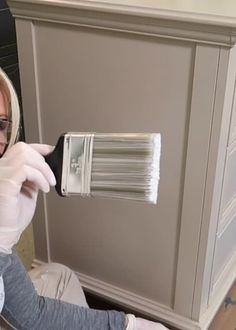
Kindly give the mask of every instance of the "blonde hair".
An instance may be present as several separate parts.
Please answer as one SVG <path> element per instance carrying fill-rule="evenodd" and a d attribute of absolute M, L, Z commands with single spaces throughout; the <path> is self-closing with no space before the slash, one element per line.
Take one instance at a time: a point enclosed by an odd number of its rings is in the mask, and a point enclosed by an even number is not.
<path fill-rule="evenodd" d="M 16 141 L 18 138 L 19 129 L 20 123 L 20 109 L 17 95 L 12 83 L 4 71 L 0 68 L 0 92 L 2 92 L 9 114 L 12 124 L 12 130 L 10 135 L 10 139 L 8 145 L 8 147 L 12 146 Z"/>

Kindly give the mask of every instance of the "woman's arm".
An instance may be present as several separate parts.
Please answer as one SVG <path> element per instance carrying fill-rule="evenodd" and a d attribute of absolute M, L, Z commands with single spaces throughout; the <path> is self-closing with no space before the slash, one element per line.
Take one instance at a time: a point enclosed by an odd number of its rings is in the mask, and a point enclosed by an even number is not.
<path fill-rule="evenodd" d="M 47 298 L 38 295 L 34 287 L 28 274 L 24 268 L 19 258 L 15 254 L 9 255 L 10 263 L 3 275 L 5 290 L 5 303 L 2 312 L 3 317 L 18 330 L 87 330 L 125 330 L 125 315 L 123 312 L 111 311 L 103 311 L 95 310 L 70 304 L 59 300 Z"/>

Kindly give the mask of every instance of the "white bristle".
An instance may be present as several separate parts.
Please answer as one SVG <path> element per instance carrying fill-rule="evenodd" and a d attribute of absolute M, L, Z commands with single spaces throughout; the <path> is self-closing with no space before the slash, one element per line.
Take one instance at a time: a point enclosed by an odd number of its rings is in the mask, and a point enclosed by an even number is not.
<path fill-rule="evenodd" d="M 161 147 L 161 139 L 160 134 L 100 134 L 96 133 L 94 136 L 93 147 L 93 151 L 90 188 L 91 188 L 91 195 L 94 196 L 113 198 L 118 198 L 142 201 L 152 203 L 156 203 L 157 199 L 159 179 L 160 155 Z"/>

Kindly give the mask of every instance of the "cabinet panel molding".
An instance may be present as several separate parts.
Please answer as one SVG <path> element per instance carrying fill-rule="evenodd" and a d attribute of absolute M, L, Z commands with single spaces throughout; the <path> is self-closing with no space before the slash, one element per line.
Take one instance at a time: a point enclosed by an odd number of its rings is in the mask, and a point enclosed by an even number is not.
<path fill-rule="evenodd" d="M 235 214 L 236 208 L 236 178 L 235 174 L 236 164 L 236 140 L 233 141 L 228 148 L 225 169 L 223 187 L 222 191 L 221 206 L 220 216 L 218 228 L 218 236 L 223 231 L 232 217 L 232 214 Z"/>
<path fill-rule="evenodd" d="M 199 247 L 196 271 L 196 278 L 194 290 L 194 296 L 192 314 L 193 319 L 199 319 L 200 315 L 206 312 L 209 306 L 210 286 L 216 233 L 217 229 L 223 178 L 223 174 L 225 166 L 225 159 L 229 124 L 230 120 L 230 108 L 224 94 L 231 92 L 231 85 L 228 89 L 228 65 L 230 52 L 224 48 L 220 48 L 218 62 L 214 103 L 209 145 L 209 151 L 204 196 L 204 204 L 201 225 L 201 233 L 199 243 Z M 213 316 L 210 312 L 206 314 L 208 318 Z"/>
<path fill-rule="evenodd" d="M 229 143 L 230 143 L 236 140 L 236 75 L 235 73 L 234 80 L 234 96 L 232 100 L 232 117 L 230 133 Z M 236 71 L 235 69 L 234 72 Z"/>
<path fill-rule="evenodd" d="M 229 220 L 227 226 L 225 226 L 223 231 L 222 231 L 217 235 L 215 251 L 215 255 L 213 273 L 213 287 L 225 267 L 234 254 L 236 249 L 235 235 L 236 231 L 236 218 L 235 214 L 234 217 Z"/>
<path fill-rule="evenodd" d="M 27 128 L 25 133 L 26 141 L 42 142 L 41 126 L 39 106 L 40 106 L 38 86 L 37 83 L 37 75 L 38 77 L 35 48 L 35 44 L 34 25 L 29 21 L 16 20 L 16 29 L 18 40 L 18 51 L 20 75 L 22 90 L 22 94 L 24 113 L 24 126 Z M 34 227 L 34 232 L 37 232 L 38 239 L 43 243 L 39 246 L 35 243 L 35 249 L 36 255 L 44 261 L 49 261 L 50 257 L 49 252 L 47 222 L 46 201 L 45 196 L 40 191 L 36 211 L 35 218 L 38 221 L 33 221 Z M 24 42 L 19 42 L 19 38 L 22 34 L 24 37 Z M 24 70 L 28 67 L 31 70 Z M 26 109 L 30 109 L 27 113 Z"/>
<path fill-rule="evenodd" d="M 145 4 L 140 6 L 136 3 L 131 6 L 120 3 L 111 2 L 89 1 L 79 1 L 61 0 L 60 2 L 52 0 L 20 0 L 8 0 L 9 5 L 14 16 L 19 18 L 37 21 L 46 21 L 55 23 L 59 22 L 68 25 L 76 25 L 98 29 L 107 29 L 128 32 L 134 34 L 138 33 L 151 36 L 162 37 L 166 39 L 174 39 L 192 41 L 202 43 L 231 47 L 236 40 L 236 35 L 232 30 L 230 26 L 230 21 L 224 25 L 219 16 L 195 14 L 187 14 L 180 11 L 168 10 L 164 11 L 157 8 L 145 8 Z"/>
<path fill-rule="evenodd" d="M 199 239 L 200 239 L 205 186 L 208 161 L 208 151 L 210 140 L 211 129 L 214 106 L 215 94 L 219 56 L 219 49 L 202 46 L 197 46 L 196 51 L 194 71 L 195 72 L 192 90 L 191 117 L 190 118 L 185 174 L 184 191 L 181 220 L 180 241 L 177 269 L 177 276 L 174 309 L 182 315 L 192 317 L 193 300 L 197 262 L 199 249 Z"/>

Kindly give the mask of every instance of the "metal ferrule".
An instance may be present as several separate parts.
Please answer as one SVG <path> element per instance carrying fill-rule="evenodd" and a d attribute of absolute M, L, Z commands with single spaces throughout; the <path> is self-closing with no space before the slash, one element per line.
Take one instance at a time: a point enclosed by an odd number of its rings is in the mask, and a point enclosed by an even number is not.
<path fill-rule="evenodd" d="M 92 165 L 93 147 L 94 134 L 86 133 L 66 133 L 65 136 L 64 142 L 63 161 L 62 174 L 61 191 L 64 196 L 67 196 L 75 194 L 79 194 L 83 196 L 87 196 L 90 195 L 91 169 Z"/>

